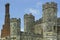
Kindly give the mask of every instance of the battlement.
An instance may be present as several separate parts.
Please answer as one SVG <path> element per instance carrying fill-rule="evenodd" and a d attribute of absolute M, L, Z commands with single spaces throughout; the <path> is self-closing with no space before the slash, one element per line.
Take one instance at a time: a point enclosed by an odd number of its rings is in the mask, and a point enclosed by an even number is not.
<path fill-rule="evenodd" d="M 42 22 L 42 18 L 40 18 L 40 19 L 35 21 L 35 24 L 41 24 Z"/>
<path fill-rule="evenodd" d="M 19 18 L 20 19 L 15 18 L 11 18 L 10 21 L 11 22 L 20 22 L 21 19 Z"/>
<path fill-rule="evenodd" d="M 34 15 L 33 17 L 32 13 L 28 14 L 26 14 L 25 13 L 24 18 L 34 18 Z"/>
<path fill-rule="evenodd" d="M 53 2 L 48 2 L 44 4 L 43 5 L 43 10 L 49 8 L 53 8 L 57 9 L 57 3 Z"/>

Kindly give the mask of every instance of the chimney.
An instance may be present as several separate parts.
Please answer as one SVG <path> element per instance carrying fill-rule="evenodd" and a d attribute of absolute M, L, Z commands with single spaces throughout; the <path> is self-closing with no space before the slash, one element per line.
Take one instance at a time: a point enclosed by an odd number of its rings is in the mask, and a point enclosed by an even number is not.
<path fill-rule="evenodd" d="M 9 13 L 9 4 L 8 2 L 5 6 L 5 13 Z"/>

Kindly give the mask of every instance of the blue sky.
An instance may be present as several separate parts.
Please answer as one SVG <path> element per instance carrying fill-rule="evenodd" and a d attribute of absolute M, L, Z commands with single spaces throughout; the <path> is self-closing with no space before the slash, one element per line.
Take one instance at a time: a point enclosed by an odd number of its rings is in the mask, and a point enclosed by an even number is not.
<path fill-rule="evenodd" d="M 58 10 L 57 14 L 58 12 L 57 16 L 60 17 L 60 7 L 59 9 L 60 5 L 60 0 L 0 0 L 0 31 L 2 28 L 3 23 L 4 24 L 5 11 L 5 5 L 6 3 L 10 3 L 10 18 L 21 18 L 21 29 L 23 32 L 24 26 L 24 14 L 29 13 L 27 14 L 32 13 L 34 15 L 36 20 L 37 20 L 42 17 L 42 4 L 44 4 L 44 3 L 53 1 L 57 3 L 58 5 Z"/>

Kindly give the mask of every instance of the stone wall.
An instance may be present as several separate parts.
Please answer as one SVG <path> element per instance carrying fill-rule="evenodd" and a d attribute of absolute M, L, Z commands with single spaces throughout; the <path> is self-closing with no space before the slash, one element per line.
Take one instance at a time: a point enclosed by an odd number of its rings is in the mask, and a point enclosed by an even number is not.
<path fill-rule="evenodd" d="M 15 18 L 11 18 L 10 21 L 10 34 L 11 40 L 13 39 L 20 40 L 20 17 L 19 19 Z"/>
<path fill-rule="evenodd" d="M 31 14 L 25 14 L 24 17 L 24 32 L 33 32 L 33 28 L 35 28 L 33 26 L 35 21 L 35 17 L 30 13 Z"/>

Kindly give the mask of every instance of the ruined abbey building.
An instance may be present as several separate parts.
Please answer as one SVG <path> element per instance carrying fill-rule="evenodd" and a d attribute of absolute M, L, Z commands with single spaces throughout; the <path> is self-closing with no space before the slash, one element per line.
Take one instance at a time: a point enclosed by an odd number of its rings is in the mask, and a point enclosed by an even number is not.
<path fill-rule="evenodd" d="M 43 14 L 42 12 L 42 18 L 40 18 L 40 19 L 35 21 L 35 17 L 31 14 L 33 13 L 27 14 L 25 14 L 24 17 L 24 32 L 21 31 L 21 19 L 19 18 L 20 19 L 14 18 L 10 18 L 9 10 L 9 6 L 10 6 L 8 2 L 5 6 L 5 21 L 1 31 L 1 40 L 60 40 L 60 18 L 57 17 L 57 12 L 58 8 L 57 7 L 57 3 L 53 2 L 48 2 L 42 5 L 42 10 Z"/>

